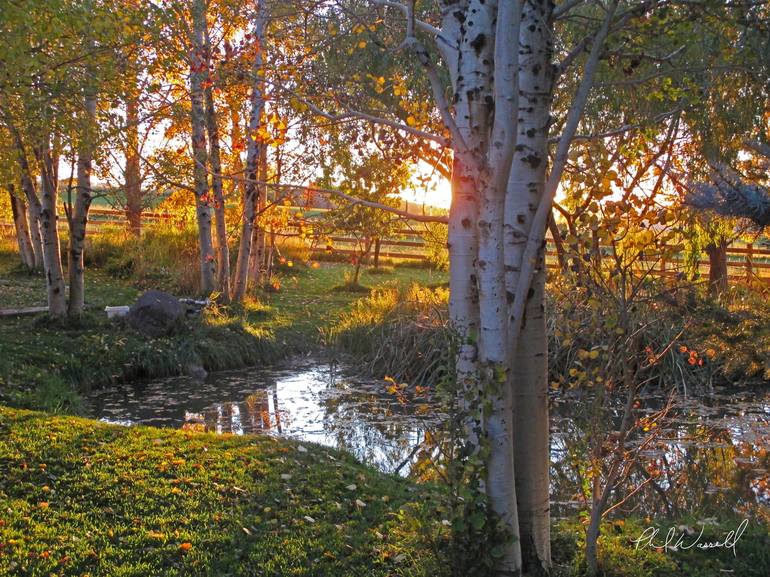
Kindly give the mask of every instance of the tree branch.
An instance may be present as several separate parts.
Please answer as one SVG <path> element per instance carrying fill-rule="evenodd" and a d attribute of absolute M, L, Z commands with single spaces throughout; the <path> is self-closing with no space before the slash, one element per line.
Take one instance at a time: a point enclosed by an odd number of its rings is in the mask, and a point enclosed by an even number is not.
<path fill-rule="evenodd" d="M 558 145 L 552 169 L 547 182 L 544 193 L 537 208 L 522 259 L 518 283 L 515 291 L 514 302 L 511 308 L 511 317 L 515 324 L 513 333 L 510 337 L 515 349 L 519 339 L 524 308 L 537 261 L 537 255 L 543 243 L 548 219 L 551 213 L 552 204 L 566 163 L 571 142 L 581 118 L 590 91 L 592 87 L 604 42 L 609 34 L 610 27 L 620 0 L 613 0 L 596 35 L 576 94 L 568 114 L 564 130 Z"/>
<path fill-rule="evenodd" d="M 408 133 L 418 137 L 433 141 L 445 147 L 450 145 L 449 141 L 445 138 L 441 136 L 421 130 L 400 122 L 381 117 L 368 113 L 348 108 L 344 114 L 334 114 L 323 110 L 305 99 L 300 99 L 306 106 L 316 114 L 334 122 L 346 120 L 350 118 L 356 118 L 379 124 L 385 125 Z"/>

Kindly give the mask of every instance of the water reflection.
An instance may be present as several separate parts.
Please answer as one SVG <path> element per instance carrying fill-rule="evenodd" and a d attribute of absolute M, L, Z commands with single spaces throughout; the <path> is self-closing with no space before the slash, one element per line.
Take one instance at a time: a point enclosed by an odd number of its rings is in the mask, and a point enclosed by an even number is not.
<path fill-rule="evenodd" d="M 309 358 L 294 362 L 291 369 L 253 369 L 216 373 L 200 384 L 186 377 L 171 378 L 95 392 L 89 401 L 93 414 L 103 421 L 126 425 L 134 424 L 211 431 L 223 434 L 257 433 L 282 435 L 347 450 L 360 460 L 388 471 L 408 472 L 408 464 L 416 455 L 415 449 L 425 440 L 425 431 L 437 428 L 444 419 L 426 391 L 400 396 L 388 392 L 388 384 L 380 380 L 357 378 L 348 370 L 333 369 Z"/>
<path fill-rule="evenodd" d="M 389 472 L 409 474 L 418 479 L 435 477 L 448 436 L 440 433 L 446 417 L 428 391 L 414 388 L 393 391 L 393 385 L 379 380 L 356 377 L 348 367 L 336 371 L 312 358 L 293 360 L 291 368 L 241 370 L 212 374 L 201 384 L 187 378 L 175 378 L 99 391 L 91 399 L 93 413 L 102 420 L 128 425 L 135 424 L 214 431 L 223 434 L 259 433 L 286 436 L 347 450 L 362 461 Z M 708 514 L 729 510 L 770 516 L 770 393 L 751 391 L 730 392 L 723 390 L 702 399 L 677 398 L 654 442 L 647 445 L 625 479 L 615 489 L 614 503 L 637 491 L 614 511 L 616 515 L 640 514 L 677 516 L 695 511 Z M 586 482 L 589 422 L 582 408 L 591 405 L 583 392 L 557 392 L 551 400 L 551 428 L 552 502 L 554 516 L 572 515 L 590 501 L 590 483 Z M 666 399 L 652 394 L 640 400 L 639 413 L 654 413 L 666 403 Z M 620 404 L 610 420 L 621 419 Z"/>
<path fill-rule="evenodd" d="M 695 512 L 702 515 L 715 515 L 729 510 L 742 515 L 770 517 L 770 396 L 767 392 L 745 391 L 730 392 L 724 391 L 697 399 L 675 398 L 661 429 L 645 448 L 625 479 L 615 489 L 615 503 L 632 494 L 613 514 L 622 517 L 632 513 L 646 515 L 676 517 Z M 585 508 L 590 496 L 583 474 L 588 463 L 581 456 L 589 429 L 576 408 L 582 404 L 578 399 L 561 397 L 552 401 L 552 484 L 554 513 L 558 516 L 573 515 L 576 508 Z M 651 395 L 640 399 L 639 412 L 643 414 L 659 410 L 665 401 L 659 396 Z"/>

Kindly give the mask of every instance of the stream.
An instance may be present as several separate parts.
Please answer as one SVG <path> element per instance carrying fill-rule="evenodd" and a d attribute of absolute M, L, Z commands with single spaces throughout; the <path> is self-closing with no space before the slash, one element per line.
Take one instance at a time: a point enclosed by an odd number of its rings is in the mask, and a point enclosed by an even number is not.
<path fill-rule="evenodd" d="M 103 421 L 127 426 L 137 425 L 204 430 L 224 434 L 268 434 L 326 445 L 347 451 L 361 461 L 387 472 L 420 477 L 440 452 L 444 437 L 440 433 L 447 416 L 429 390 L 400 389 L 385 381 L 358 375 L 353 364 L 329 364 L 312 357 L 300 357 L 283 367 L 253 368 L 209 374 L 202 383 L 189 377 L 176 377 L 94 391 L 87 400 L 93 415 Z M 717 387 L 708 396 L 663 398 L 652 394 L 641 399 L 639 413 L 653 415 L 668 403 L 668 413 L 654 437 L 638 450 L 643 467 L 630 468 L 621 494 L 642 487 L 618 512 L 666 512 L 673 516 L 690 510 L 747 512 L 758 507 L 767 512 L 770 505 L 770 390 L 728 390 Z M 591 404 L 577 392 L 571 391 L 551 396 L 551 479 L 553 516 L 566 516 L 585 505 L 584 481 L 580 472 L 585 470 L 590 419 L 583 408 Z M 610 421 L 621 418 L 610 413 Z"/>
<path fill-rule="evenodd" d="M 253 368 L 213 373 L 200 383 L 189 377 L 176 377 L 126 385 L 93 392 L 88 399 L 92 414 L 100 420 L 114 424 L 182 428 L 197 428 L 218 433 L 243 434 L 269 434 L 318 443 L 348 451 L 359 460 L 387 472 L 408 471 L 409 456 L 424 439 L 425 432 L 439 428 L 445 417 L 426 391 L 405 403 L 403 397 L 389 392 L 385 381 L 357 376 L 350 366 L 334 366 L 310 357 L 299 357 L 285 367 Z"/>

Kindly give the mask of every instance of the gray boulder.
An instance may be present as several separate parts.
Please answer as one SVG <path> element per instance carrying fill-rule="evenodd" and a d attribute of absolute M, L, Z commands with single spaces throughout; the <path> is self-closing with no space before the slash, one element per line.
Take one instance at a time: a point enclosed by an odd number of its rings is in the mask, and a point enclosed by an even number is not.
<path fill-rule="evenodd" d="M 141 295 L 138 299 L 130 308 L 126 317 L 128 324 L 138 331 L 150 337 L 158 337 L 170 334 L 179 324 L 185 313 L 185 309 L 177 298 L 165 292 L 154 290 L 150 290 Z"/>

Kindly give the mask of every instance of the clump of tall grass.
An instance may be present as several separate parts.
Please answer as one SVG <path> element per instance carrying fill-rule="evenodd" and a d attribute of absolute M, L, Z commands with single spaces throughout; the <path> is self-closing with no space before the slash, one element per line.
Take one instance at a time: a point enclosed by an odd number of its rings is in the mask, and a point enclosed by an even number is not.
<path fill-rule="evenodd" d="M 143 229 L 141 237 L 135 237 L 123 227 L 105 227 L 88 236 L 85 253 L 86 265 L 102 269 L 108 274 L 115 277 L 129 279 L 141 287 L 163 288 L 176 293 L 187 295 L 195 295 L 199 290 L 200 283 L 199 272 L 197 231 L 194 226 L 179 227 L 173 228 L 166 225 L 148 225 Z"/>
<path fill-rule="evenodd" d="M 432 289 L 414 284 L 405 290 L 395 286 L 376 289 L 368 296 L 356 302 L 350 310 L 342 314 L 338 322 L 331 329 L 331 340 L 340 349 L 357 357 L 373 374 L 384 375 L 416 385 L 432 385 L 440 382 L 447 373 L 452 371 L 454 361 L 452 353 L 454 336 L 449 324 L 446 312 L 448 299 L 448 290 L 441 288 Z"/>
<path fill-rule="evenodd" d="M 370 293 L 371 289 L 370 288 L 360 284 L 354 273 L 350 271 L 348 271 L 343 274 L 343 281 L 341 285 L 336 286 L 331 289 L 334 292 L 366 293 Z"/>
<path fill-rule="evenodd" d="M 282 237 L 276 244 L 276 248 L 281 257 L 288 261 L 305 264 L 311 260 L 311 248 L 304 239 L 296 237 Z M 271 250 L 268 246 L 267 251 Z M 273 258 L 277 259 L 278 255 Z"/>
<path fill-rule="evenodd" d="M 770 330 L 762 320 L 770 313 L 770 306 L 758 302 L 761 296 L 753 291 L 744 291 L 721 303 L 701 302 L 686 309 L 672 302 L 653 298 L 641 300 L 629 312 L 638 350 L 626 352 L 632 362 L 650 366 L 641 373 L 648 386 L 685 389 L 709 387 L 714 384 L 755 382 L 770 379 Z M 405 290 L 392 286 L 374 290 L 370 295 L 359 300 L 331 328 L 329 340 L 341 350 L 353 355 L 375 375 L 385 375 L 414 384 L 427 385 L 439 383 L 452 367 L 453 336 L 447 318 L 448 289 L 444 287 L 431 288 L 414 285 Z M 595 302 L 599 295 L 588 296 L 569 282 L 550 282 L 548 294 L 549 383 L 559 387 L 586 386 L 573 376 L 601 369 L 608 361 L 607 354 L 615 355 L 619 349 L 610 345 L 618 340 L 617 328 L 607 322 L 612 303 Z M 613 356 L 612 363 L 617 369 L 625 360 Z"/>

